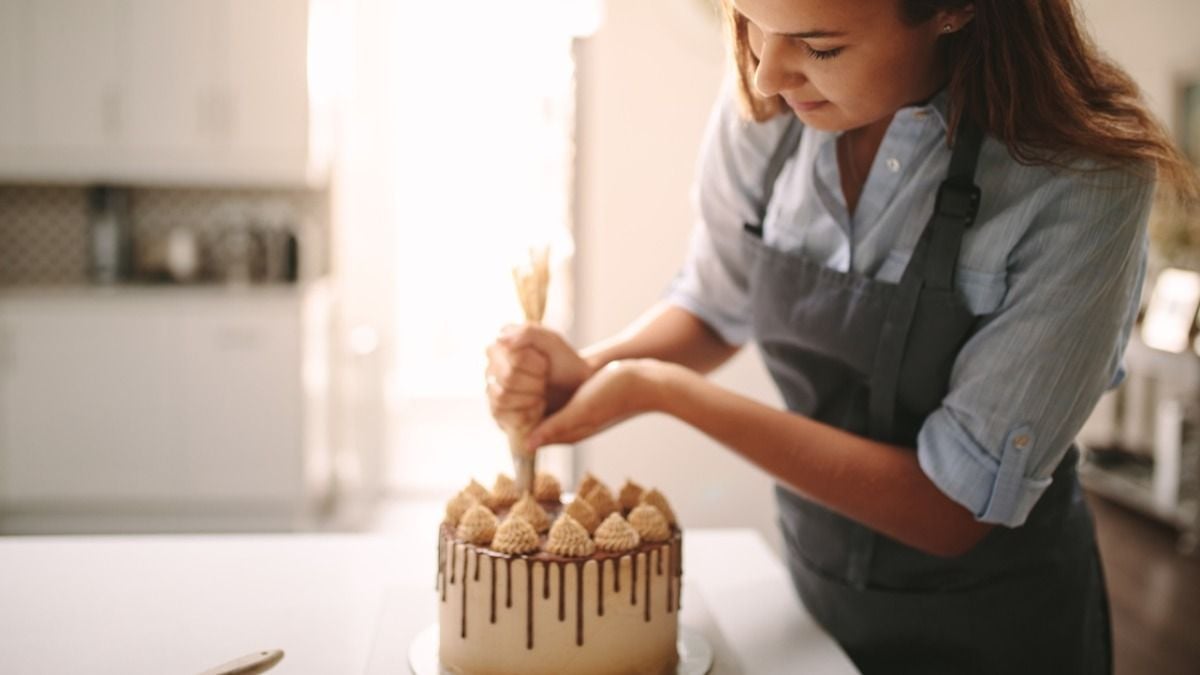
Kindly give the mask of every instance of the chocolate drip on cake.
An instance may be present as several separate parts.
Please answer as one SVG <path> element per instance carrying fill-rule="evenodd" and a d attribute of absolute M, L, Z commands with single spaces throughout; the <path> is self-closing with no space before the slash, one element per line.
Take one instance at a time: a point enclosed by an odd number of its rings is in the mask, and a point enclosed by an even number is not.
<path fill-rule="evenodd" d="M 480 579 L 480 562 L 482 553 L 477 550 L 475 556 L 475 566 L 474 579 L 477 583 Z"/>
<path fill-rule="evenodd" d="M 635 553 L 631 558 L 631 604 L 635 606 L 637 605 L 637 569 L 638 555 Z"/>
<path fill-rule="evenodd" d="M 506 608 L 512 608 L 512 566 L 513 558 L 506 558 Z"/>
<path fill-rule="evenodd" d="M 549 563 L 543 563 L 543 599 L 550 599 L 550 572 Z"/>
<path fill-rule="evenodd" d="M 443 539 L 439 531 L 438 552 L 438 567 L 437 584 L 441 594 L 440 598 L 443 603 L 447 598 L 447 587 L 445 569 L 445 546 L 450 545 Z"/>
<path fill-rule="evenodd" d="M 662 552 L 661 548 L 657 550 L 656 567 L 656 573 L 659 577 L 663 575 L 662 556 Z"/>
<path fill-rule="evenodd" d="M 646 561 L 645 580 L 644 611 L 645 621 L 649 622 L 651 618 L 651 584 L 650 559 L 656 551 L 652 550 L 647 553 Z M 661 562 L 661 553 L 658 558 Z M 658 548 L 657 553 L 662 551 Z"/>
<path fill-rule="evenodd" d="M 597 597 L 598 609 L 598 615 L 603 617 L 604 613 L 604 600 L 603 602 L 605 560 L 599 560 L 597 565 L 598 571 Z"/>
<path fill-rule="evenodd" d="M 463 560 L 462 585 L 462 618 L 461 637 L 466 639 L 467 617 L 468 568 L 470 559 L 466 551 L 464 551 Z"/>
<path fill-rule="evenodd" d="M 668 542 L 667 547 L 669 559 L 668 563 L 667 590 L 666 608 L 668 615 L 674 612 L 673 603 L 674 569 L 675 559 L 675 551 L 673 542 Z"/>
<path fill-rule="evenodd" d="M 527 650 L 533 649 L 533 585 L 533 561 L 526 558 L 526 570 L 527 582 L 526 586 L 527 596 Z"/>
<path fill-rule="evenodd" d="M 621 558 L 613 558 L 614 576 L 614 593 L 620 593 L 620 580 Z"/>
<path fill-rule="evenodd" d="M 575 564 L 577 575 L 577 585 L 576 601 L 577 607 L 577 646 L 583 646 L 583 569 L 584 561 L 577 561 Z"/>
<path fill-rule="evenodd" d="M 497 574 L 496 570 L 497 566 L 497 558 L 489 556 L 491 561 L 491 582 L 490 605 L 490 622 L 494 625 L 496 622 L 496 578 Z"/>
<path fill-rule="evenodd" d="M 565 621 L 565 563 L 562 561 L 558 561 L 558 569 L 559 573 L 558 577 L 559 603 L 559 615 L 558 617 L 560 622 Z"/>
<path fill-rule="evenodd" d="M 678 549 L 676 557 L 675 576 L 679 592 L 676 601 L 676 610 L 682 610 L 682 576 L 683 572 L 682 567 L 682 531 L 677 534 L 677 543 Z"/>

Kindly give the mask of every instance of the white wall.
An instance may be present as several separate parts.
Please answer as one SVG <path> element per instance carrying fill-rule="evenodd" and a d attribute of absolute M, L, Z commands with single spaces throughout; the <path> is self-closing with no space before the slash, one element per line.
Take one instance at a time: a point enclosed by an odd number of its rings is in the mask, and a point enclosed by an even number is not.
<path fill-rule="evenodd" d="M 1195 0 L 1152 0 L 1148 2 L 1130 2 L 1126 0 L 1080 0 L 1090 29 L 1101 48 L 1126 69 L 1140 85 L 1153 111 L 1169 125 L 1175 123 L 1175 88 L 1180 78 L 1200 79 L 1200 41 L 1197 37 L 1197 29 L 1200 25 L 1200 3 Z"/>
<path fill-rule="evenodd" d="M 719 22 L 703 0 L 607 0 L 604 23 L 597 34 L 584 45 L 581 57 L 579 126 L 580 162 L 577 249 L 579 263 L 576 343 L 588 344 L 618 331 L 659 298 L 682 261 L 692 223 L 688 194 L 703 128 L 724 72 L 725 62 Z M 627 477 L 664 490 L 687 527 L 749 526 L 757 528 L 775 542 L 772 483 L 765 474 L 687 426 L 665 416 L 644 416 L 608 431 L 581 446 L 582 467 L 617 487 Z M 720 383 L 781 406 L 756 353 L 748 349 L 715 376 Z"/>
<path fill-rule="evenodd" d="M 705 13 L 703 0 L 607 0 L 604 24 L 582 50 L 579 133 L 580 155 L 578 239 L 579 289 L 576 342 L 585 345 L 619 330 L 659 297 L 682 260 L 692 216 L 687 197 L 702 128 L 725 68 L 719 21 Z M 690 428 L 663 416 L 648 416 L 618 426 L 581 446 L 582 467 L 615 484 L 628 477 L 663 488 L 689 527 L 755 526 L 777 546 L 770 478 Z M 1175 77 L 1185 73 L 1200 77 L 1200 42 L 1194 35 L 1200 23 L 1200 3 L 1195 0 L 1157 0 L 1151 3 L 1131 3 L 1126 0 L 1081 0 L 1090 27 L 1102 47 L 1137 78 L 1158 115 L 1171 124 Z M 754 351 L 747 350 L 715 376 L 718 382 L 776 405 L 781 404 Z"/>

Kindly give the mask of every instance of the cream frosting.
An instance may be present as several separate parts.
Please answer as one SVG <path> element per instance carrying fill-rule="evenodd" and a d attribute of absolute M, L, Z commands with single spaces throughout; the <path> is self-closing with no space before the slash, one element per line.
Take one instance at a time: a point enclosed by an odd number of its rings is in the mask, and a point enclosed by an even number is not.
<path fill-rule="evenodd" d="M 462 517 L 469 508 L 479 503 L 476 498 L 464 490 L 455 495 L 446 505 L 444 522 L 454 527 L 457 527 Z"/>
<path fill-rule="evenodd" d="M 463 491 L 476 498 L 478 502 L 486 504 L 490 496 L 489 491 L 481 484 L 473 478 Z"/>
<path fill-rule="evenodd" d="M 677 521 L 676 517 L 665 497 L 656 489 L 651 489 L 642 496 L 641 501 L 642 504 L 648 504 L 658 509 L 661 514 L 665 517 L 670 525 L 676 525 Z"/>
<path fill-rule="evenodd" d="M 591 505 L 595 511 L 598 518 L 602 520 L 611 514 L 619 510 L 619 505 L 616 501 L 611 492 L 604 484 L 597 483 L 589 490 L 583 494 L 583 499 Z"/>
<path fill-rule="evenodd" d="M 566 506 L 565 513 L 570 516 L 584 527 L 588 533 L 593 532 L 600 523 L 600 519 L 594 508 L 585 500 L 577 498 Z"/>
<path fill-rule="evenodd" d="M 628 478 L 625 483 L 621 488 L 619 492 L 619 502 L 622 509 L 627 513 L 632 510 L 638 505 L 645 490 L 641 486 Z"/>
<path fill-rule="evenodd" d="M 618 513 L 614 512 L 607 517 L 596 530 L 594 540 L 597 548 L 604 551 L 622 553 L 635 549 L 640 543 L 641 539 L 637 531 Z"/>
<path fill-rule="evenodd" d="M 550 474 L 546 473 L 538 473 L 535 477 L 533 489 L 533 495 L 536 500 L 550 502 L 559 502 L 561 497 L 561 486 L 557 478 Z"/>
<path fill-rule="evenodd" d="M 535 552 L 539 547 L 539 540 L 538 535 L 533 526 L 521 516 L 511 513 L 496 530 L 490 546 L 497 551 L 510 554 L 521 554 Z"/>
<path fill-rule="evenodd" d="M 655 543 L 668 540 L 671 536 L 670 527 L 666 518 L 657 508 L 649 504 L 641 504 L 633 509 L 629 515 L 628 522 L 644 541 Z"/>
<path fill-rule="evenodd" d="M 545 549 L 552 554 L 571 557 L 581 557 L 591 555 L 595 550 L 595 544 L 589 536 L 587 530 L 581 524 L 568 514 L 562 514 L 551 527 Z"/>
<path fill-rule="evenodd" d="M 488 503 L 489 507 L 496 510 L 509 507 L 516 503 L 520 497 L 515 480 L 502 473 L 497 475 L 494 485 L 489 495 Z"/>
<path fill-rule="evenodd" d="M 594 486 L 602 484 L 594 475 L 589 472 L 583 476 L 575 491 L 576 496 L 586 495 Z"/>
<path fill-rule="evenodd" d="M 518 516 L 522 518 L 534 527 L 535 531 L 539 533 L 546 532 L 549 528 L 551 524 L 550 519 L 547 513 L 535 499 L 527 492 L 521 499 L 514 504 L 510 512 L 511 515 Z"/>
<path fill-rule="evenodd" d="M 492 511 L 482 504 L 476 504 L 466 511 L 458 525 L 456 532 L 456 538 L 478 545 L 488 545 L 495 536 L 498 525 L 498 520 Z"/>

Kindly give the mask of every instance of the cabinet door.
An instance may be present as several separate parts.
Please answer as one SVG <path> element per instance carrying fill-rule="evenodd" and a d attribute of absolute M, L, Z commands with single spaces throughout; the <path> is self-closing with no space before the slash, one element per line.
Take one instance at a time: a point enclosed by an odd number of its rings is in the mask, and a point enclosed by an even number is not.
<path fill-rule="evenodd" d="M 228 116 L 225 120 L 230 148 L 233 153 L 252 157 L 270 155 L 302 158 L 306 156 L 308 135 L 307 59 L 308 2 L 292 0 L 228 0 L 223 4 L 224 16 L 225 53 L 223 61 L 226 87 L 221 97 L 220 106 Z"/>
<path fill-rule="evenodd" d="M 149 153 L 157 162 L 186 160 L 205 145 L 213 142 L 213 109 L 217 69 L 213 62 L 216 46 L 216 11 L 211 0 L 124 0 L 125 8 L 122 30 L 121 59 L 124 83 L 123 102 L 128 122 L 125 146 L 139 155 Z"/>
<path fill-rule="evenodd" d="M 179 382 L 177 405 L 188 413 L 184 417 L 184 443 L 179 450 L 189 478 L 189 495 L 202 500 L 237 500 L 262 503 L 299 502 L 303 493 L 302 394 L 300 379 L 300 313 L 297 299 L 259 298 L 242 302 L 240 307 L 225 307 L 217 303 L 193 306 L 184 322 L 185 338 L 179 346 L 184 368 Z"/>
<path fill-rule="evenodd" d="M 118 138 L 123 125 L 117 65 L 119 6 L 116 0 L 37 0 L 30 4 L 28 81 L 31 113 L 32 144 L 49 151 L 98 149 L 109 146 Z"/>
<path fill-rule="evenodd" d="M 0 146 L 9 147 L 18 143 L 24 131 L 25 118 L 23 105 L 27 100 L 24 72 L 25 68 L 24 60 L 25 50 L 23 27 L 27 25 L 27 11 L 28 0 L 0 0 Z"/>
<path fill-rule="evenodd" d="M 0 366 L 0 498 L 30 504 L 76 505 L 110 501 L 134 503 L 144 500 L 171 500 L 187 491 L 189 478 L 178 462 L 184 408 L 180 408 L 177 387 L 180 369 L 177 331 L 166 316 L 106 299 L 13 303 L 0 310 L 0 336 L 4 341 Z"/>

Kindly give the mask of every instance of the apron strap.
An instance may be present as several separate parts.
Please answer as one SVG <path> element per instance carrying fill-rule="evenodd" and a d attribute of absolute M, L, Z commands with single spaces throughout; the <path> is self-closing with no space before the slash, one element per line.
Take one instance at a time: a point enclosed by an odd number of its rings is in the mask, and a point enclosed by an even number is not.
<path fill-rule="evenodd" d="M 786 162 L 795 153 L 803 134 L 804 126 L 795 115 L 789 115 L 790 119 L 769 161 L 764 175 L 763 194 L 758 211 L 757 223 L 744 223 L 744 230 L 760 238 L 763 236 L 763 224 L 765 220 L 766 212 L 773 196 L 776 182 Z"/>
<path fill-rule="evenodd" d="M 964 117 L 959 123 L 947 177 L 940 186 L 934 210 L 903 273 L 882 326 L 878 349 L 870 380 L 869 429 L 871 437 L 885 441 L 892 438 L 900 373 L 909 335 L 922 289 L 928 284 L 930 288 L 952 291 L 963 233 L 974 222 L 980 199 L 980 191 L 974 183 L 974 175 L 983 138 L 981 130 Z"/>
<path fill-rule="evenodd" d="M 982 131 L 975 125 L 964 121 L 960 125 L 947 177 L 939 188 L 935 204 L 933 220 L 927 229 L 932 230 L 932 238 L 927 255 L 925 270 L 925 282 L 932 288 L 948 291 L 954 290 L 954 278 L 963 234 L 973 223 L 977 213 L 981 195 L 980 189 L 974 184 L 975 165 L 983 139 Z"/>

